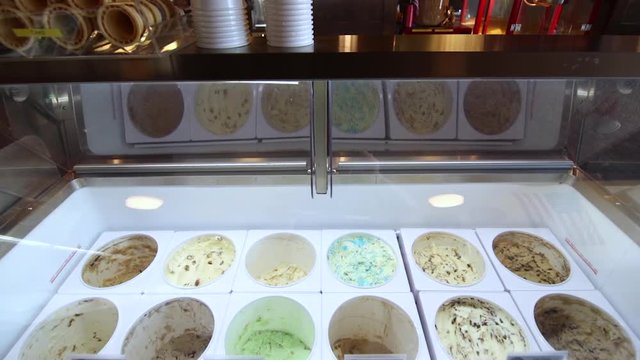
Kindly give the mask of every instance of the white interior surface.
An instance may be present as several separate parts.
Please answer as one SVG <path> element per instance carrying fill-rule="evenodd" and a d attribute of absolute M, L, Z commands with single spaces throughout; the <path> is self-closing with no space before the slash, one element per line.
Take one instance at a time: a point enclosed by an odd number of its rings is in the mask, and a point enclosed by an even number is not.
<path fill-rule="evenodd" d="M 320 360 L 324 359 L 322 352 L 320 338 L 321 340 L 321 315 L 322 305 L 321 294 L 299 293 L 235 293 L 231 295 L 222 333 L 218 339 L 215 353 L 219 355 L 226 355 L 225 340 L 226 342 L 226 332 L 234 318 L 240 311 L 257 300 L 267 297 L 283 297 L 294 301 L 301 305 L 309 314 L 314 326 L 314 342 L 311 351 L 307 360 Z M 286 313 L 286 308 L 281 310 Z M 274 316 L 279 317 L 278 312 Z"/>
<path fill-rule="evenodd" d="M 571 186 L 555 183 L 427 183 L 419 176 L 403 178 L 417 183 L 398 183 L 394 176 L 361 176 L 361 184 L 334 184 L 332 198 L 319 196 L 311 199 L 308 177 L 288 177 L 289 185 L 274 185 L 281 177 L 212 178 L 208 186 L 140 186 L 86 187 L 73 193 L 33 230 L 0 261 L 0 297 L 3 305 L 0 311 L 0 356 L 4 355 L 53 295 L 79 261 L 80 253 L 72 257 L 78 247 L 89 248 L 103 231 L 165 230 L 250 229 L 284 229 L 355 228 L 399 229 L 405 227 L 476 228 L 485 227 L 548 227 L 566 249 L 570 242 L 577 251 L 566 251 L 574 258 L 579 253 L 590 265 L 581 259 L 577 263 L 636 333 L 640 333 L 640 309 L 637 305 L 640 288 L 628 284 L 640 271 L 640 247 Z M 146 195 L 164 198 L 164 205 L 156 210 L 135 210 L 124 207 L 125 199 L 132 195 Z M 463 205 L 451 208 L 432 208 L 427 198 L 441 193 L 456 193 L 466 197 Z"/>
<path fill-rule="evenodd" d="M 247 241 L 241 256 L 239 269 L 233 287 L 233 292 L 320 292 L 321 288 L 321 267 L 323 263 L 323 257 L 321 251 L 321 232 L 317 230 L 252 230 L 248 232 Z M 303 279 L 288 285 L 282 286 L 269 286 L 255 279 L 249 272 L 247 268 L 247 254 L 255 244 L 266 237 L 274 235 L 275 234 L 292 234 L 300 236 L 306 240 L 315 252 L 314 264 L 312 268 Z M 267 263 L 272 264 L 274 259 L 267 253 L 262 252 L 261 256 L 265 259 Z M 296 256 L 290 248 L 288 255 Z"/>
<path fill-rule="evenodd" d="M 508 291 L 515 290 L 592 290 L 593 286 L 589 280 L 577 264 L 554 236 L 550 230 L 545 228 L 480 228 L 475 230 L 485 250 L 503 282 L 504 286 Z M 564 282 L 552 285 L 536 283 L 525 279 L 514 273 L 501 263 L 493 251 L 493 241 L 499 234 L 509 231 L 522 232 L 540 237 L 555 247 L 567 260 L 570 270 L 569 276 Z"/>
<path fill-rule="evenodd" d="M 536 324 L 534 311 L 536 303 L 544 296 L 554 294 L 563 294 L 572 296 L 583 299 L 592 304 L 609 315 L 618 322 L 625 331 L 636 349 L 636 359 L 640 359 L 640 341 L 630 329 L 621 317 L 598 291 L 590 290 L 592 291 L 514 291 L 511 294 L 538 344 L 543 351 L 554 351 L 554 349 L 546 340 L 538 328 Z"/>
<path fill-rule="evenodd" d="M 118 322 L 114 333 L 99 354 L 117 356 L 121 354 L 122 346 L 131 326 L 135 324 L 147 311 L 158 305 L 174 298 L 189 297 L 199 300 L 209 307 L 214 317 L 214 327 L 213 336 L 203 356 L 213 353 L 219 336 L 223 336 L 224 332 L 221 327 L 224 322 L 229 299 L 229 294 L 184 296 L 180 294 L 149 295 L 131 294 L 103 294 L 103 296 L 97 296 L 82 294 L 59 294 L 54 296 L 21 337 L 4 359 L 9 360 L 14 360 L 18 359 L 23 345 L 32 330 L 43 320 L 57 310 L 69 304 L 82 299 L 97 297 L 106 299 L 115 304 L 118 310 Z"/>
<path fill-rule="evenodd" d="M 90 294 L 94 296 L 102 296 L 106 294 L 138 294 L 146 292 L 156 276 L 162 276 L 162 260 L 165 256 L 167 244 L 170 243 L 174 233 L 170 231 L 128 231 L 124 232 L 104 232 L 91 247 L 89 251 L 83 252 L 84 256 L 57 292 L 63 294 Z M 87 261 L 99 250 L 104 246 L 116 240 L 129 235 L 146 235 L 154 239 L 158 246 L 158 251 L 153 260 L 143 272 L 131 279 L 118 285 L 103 288 L 99 288 L 86 284 L 82 278 L 82 271 Z"/>
<path fill-rule="evenodd" d="M 336 358 L 333 352 L 329 337 L 329 329 L 331 320 L 334 314 L 342 304 L 354 298 L 365 296 L 370 296 L 384 299 L 394 304 L 403 310 L 409 317 L 412 321 L 417 333 L 418 343 L 418 352 L 416 358 L 418 360 L 430 360 L 429 352 L 425 338 L 425 334 L 421 325 L 420 317 L 416 307 L 416 303 L 412 294 L 408 293 L 378 293 L 374 291 L 367 293 L 331 293 L 323 294 L 322 299 L 322 326 L 323 334 L 322 342 L 323 360 L 335 360 Z"/>
<path fill-rule="evenodd" d="M 401 229 L 401 243 L 404 254 L 404 258 L 412 288 L 416 292 L 428 290 L 451 291 L 504 291 L 504 287 L 482 246 L 476 236 L 475 231 L 468 229 L 406 228 L 408 229 Z M 468 285 L 452 285 L 439 281 L 432 277 L 426 274 L 416 262 L 414 257 L 412 248 L 416 240 L 422 235 L 433 232 L 439 232 L 452 234 L 465 240 L 478 250 L 484 262 L 484 273 L 478 282 Z"/>
<path fill-rule="evenodd" d="M 537 343 L 513 300 L 507 292 L 480 292 L 476 293 L 470 292 L 419 292 L 419 305 L 423 319 L 422 324 L 427 335 L 432 358 L 435 360 L 451 360 L 452 358 L 441 343 L 435 326 L 436 322 L 436 314 L 441 305 L 451 299 L 459 297 L 474 297 L 488 302 L 497 305 L 507 312 L 520 326 L 525 337 L 528 341 L 529 348 L 529 352 L 538 352 L 539 348 Z"/>
<path fill-rule="evenodd" d="M 367 293 L 409 292 L 410 288 L 404 263 L 395 231 L 391 230 L 377 230 L 368 228 L 362 229 L 326 230 L 322 230 L 322 256 L 321 261 L 323 261 L 322 272 L 322 289 L 323 293 L 330 292 L 351 292 L 356 293 L 360 292 Z M 396 258 L 396 270 L 392 278 L 385 284 L 375 287 L 359 287 L 347 284 L 340 279 L 331 269 L 328 263 L 328 251 L 334 241 L 341 237 L 353 233 L 362 233 L 375 236 L 388 244 Z"/>

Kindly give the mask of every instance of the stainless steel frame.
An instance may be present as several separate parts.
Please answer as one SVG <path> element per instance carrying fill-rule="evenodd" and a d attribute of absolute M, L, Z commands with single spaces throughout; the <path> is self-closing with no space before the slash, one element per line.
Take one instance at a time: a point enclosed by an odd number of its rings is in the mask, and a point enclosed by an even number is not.
<path fill-rule="evenodd" d="M 640 36 L 511 36 L 447 35 L 439 34 L 372 37 L 350 35 L 317 37 L 314 46 L 297 49 L 281 49 L 268 47 L 264 38 L 255 38 L 250 46 L 237 49 L 214 51 L 201 50 L 192 46 L 168 55 L 154 56 L 104 56 L 24 59 L 11 57 L 0 58 L 0 84 L 59 82 L 179 81 L 240 80 L 391 78 L 480 78 L 549 78 L 640 77 Z"/>

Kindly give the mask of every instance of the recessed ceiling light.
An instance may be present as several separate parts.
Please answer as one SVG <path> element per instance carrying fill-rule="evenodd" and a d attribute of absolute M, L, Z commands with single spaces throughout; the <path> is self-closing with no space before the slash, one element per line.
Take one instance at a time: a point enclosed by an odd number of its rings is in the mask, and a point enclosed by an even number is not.
<path fill-rule="evenodd" d="M 160 198 L 148 196 L 131 196 L 126 199 L 125 203 L 126 207 L 133 209 L 142 210 L 154 210 L 159 208 L 163 205 L 164 201 Z"/>
<path fill-rule="evenodd" d="M 464 196 L 457 194 L 440 194 L 430 197 L 428 200 L 431 206 L 438 208 L 447 208 L 459 206 L 464 204 Z"/>

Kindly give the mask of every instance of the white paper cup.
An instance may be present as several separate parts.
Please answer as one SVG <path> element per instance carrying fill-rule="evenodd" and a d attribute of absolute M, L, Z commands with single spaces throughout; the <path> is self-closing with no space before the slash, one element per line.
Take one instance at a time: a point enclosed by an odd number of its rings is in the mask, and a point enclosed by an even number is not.
<path fill-rule="evenodd" d="M 246 257 L 246 268 L 251 277 L 262 285 L 276 287 L 289 286 L 299 282 L 306 278 L 313 269 L 316 262 L 316 254 L 313 245 L 305 238 L 299 235 L 290 233 L 276 233 L 263 238 L 257 241 L 248 251 Z M 276 279 L 271 283 L 262 279 L 262 277 L 273 272 L 278 266 L 291 265 L 304 271 L 305 275 L 282 284 Z M 282 281 L 285 277 L 283 276 L 278 279 Z M 269 256 L 265 256 L 268 252 Z"/>
<path fill-rule="evenodd" d="M 207 42 L 212 44 L 216 44 L 218 43 L 223 44 L 230 43 L 243 44 L 248 41 L 248 34 L 242 34 L 231 36 L 223 37 L 214 35 L 210 36 L 198 34 L 196 39 L 201 42 Z"/>
<path fill-rule="evenodd" d="M 290 4 L 284 5 L 276 5 L 267 3 L 265 6 L 265 9 L 267 13 L 271 11 L 277 12 L 288 11 L 297 11 L 306 10 L 311 11 L 312 7 L 311 3 Z"/>
<path fill-rule="evenodd" d="M 267 21 L 272 17 L 281 18 L 287 18 L 293 20 L 297 18 L 304 19 L 311 18 L 313 13 L 312 9 L 290 9 L 292 10 L 284 9 L 274 9 L 268 8 L 270 9 L 265 9 L 265 13 Z"/>
<path fill-rule="evenodd" d="M 272 6 L 275 5 L 286 5 L 293 4 L 291 5 L 302 4 L 311 4 L 311 0 L 266 0 L 266 5 Z"/>
<path fill-rule="evenodd" d="M 311 13 L 295 16 L 275 14 L 267 15 L 265 19 L 267 26 L 272 22 L 306 22 L 313 25 L 313 17 Z"/>
<path fill-rule="evenodd" d="M 212 338 L 215 324 L 215 320 L 211 309 L 201 301 L 191 298 L 176 298 L 157 305 L 150 309 L 132 325 L 123 343 L 122 352 L 128 359 L 184 358 L 190 357 L 198 358 L 203 354 Z"/>
<path fill-rule="evenodd" d="M 289 298 L 280 296 L 271 296 L 258 299 L 247 305 L 234 316 L 227 329 L 225 337 L 225 355 L 265 355 L 263 354 L 250 354 L 242 347 L 252 339 L 258 338 L 259 334 L 266 332 L 277 332 L 287 334 L 294 337 L 308 348 L 309 352 L 313 351 L 315 336 L 315 329 L 313 320 L 307 310 L 299 303 Z"/>
<path fill-rule="evenodd" d="M 213 10 L 241 9 L 244 9 L 246 6 L 242 0 L 191 0 L 191 5 L 192 9 Z"/>
<path fill-rule="evenodd" d="M 237 19 L 228 20 L 223 22 L 213 21 L 208 18 L 193 18 L 195 26 L 201 26 L 209 28 L 223 29 L 237 27 L 249 28 L 249 24 L 248 20 L 242 19 Z"/>
<path fill-rule="evenodd" d="M 303 26 L 301 25 L 308 26 L 312 26 L 313 24 L 312 20 L 310 17 L 309 19 L 291 20 L 279 20 L 271 19 L 265 24 L 268 26 Z"/>
<path fill-rule="evenodd" d="M 196 25 L 195 27 L 197 36 L 214 37 L 227 37 L 241 35 L 248 35 L 248 30 L 245 26 L 240 26 L 229 28 L 220 29 L 218 28 L 211 28 L 204 26 Z"/>
<path fill-rule="evenodd" d="M 314 42 L 312 38 L 310 39 L 291 41 L 290 41 L 268 40 L 268 45 L 274 47 L 300 47 L 312 45 Z"/>
<path fill-rule="evenodd" d="M 196 39 L 196 45 L 201 48 L 212 49 L 224 49 L 242 47 L 247 45 L 250 43 L 250 39 L 245 40 L 241 41 L 210 41 L 206 39 Z"/>
<path fill-rule="evenodd" d="M 115 331 L 118 320 L 118 311 L 116 307 L 111 301 L 101 298 L 86 298 L 67 305 L 55 311 L 45 319 L 32 331 L 24 344 L 21 352 L 20 359 L 66 359 L 66 355 L 71 353 L 94 354 L 98 353 L 107 343 Z"/>
<path fill-rule="evenodd" d="M 418 334 L 413 322 L 407 313 L 397 305 L 386 299 L 374 296 L 360 296 L 349 300 L 341 305 L 334 313 L 330 320 L 328 332 L 329 340 L 335 356 L 340 360 L 347 354 L 406 354 L 408 360 L 416 360 L 419 348 Z"/>
<path fill-rule="evenodd" d="M 313 36 L 313 32 L 312 28 L 308 27 L 296 28 L 286 28 L 270 27 L 267 32 L 267 37 L 289 38 L 293 38 L 308 37 Z"/>
<path fill-rule="evenodd" d="M 218 10 L 206 10 L 194 9 L 192 12 L 192 16 L 197 17 L 206 17 L 222 19 L 227 18 L 246 17 L 246 9 L 240 9 Z"/>

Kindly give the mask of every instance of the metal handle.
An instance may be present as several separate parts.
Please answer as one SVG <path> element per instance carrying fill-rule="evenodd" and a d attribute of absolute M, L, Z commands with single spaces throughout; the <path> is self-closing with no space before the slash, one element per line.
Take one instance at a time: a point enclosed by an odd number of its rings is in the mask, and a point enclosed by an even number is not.
<path fill-rule="evenodd" d="M 312 181 L 314 188 L 316 194 L 328 194 L 330 185 L 329 132 L 329 120 L 328 116 L 329 110 L 328 85 L 328 81 L 324 80 L 313 81 L 313 101 L 312 128 L 311 138 L 312 144 Z"/>

